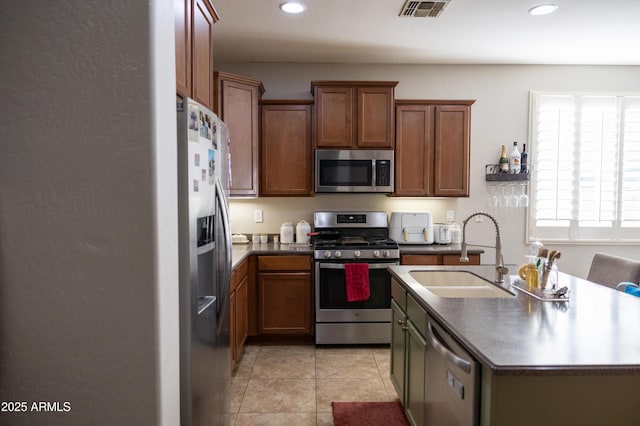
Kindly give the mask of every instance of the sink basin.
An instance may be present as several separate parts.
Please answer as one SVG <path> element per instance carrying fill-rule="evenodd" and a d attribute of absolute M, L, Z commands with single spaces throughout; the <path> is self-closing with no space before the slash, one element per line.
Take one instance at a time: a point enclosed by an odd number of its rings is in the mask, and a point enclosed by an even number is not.
<path fill-rule="evenodd" d="M 506 298 L 515 297 L 515 295 L 504 289 L 497 286 L 485 279 L 468 271 L 410 271 L 409 274 L 427 290 L 436 296 L 446 298 Z"/>
<path fill-rule="evenodd" d="M 474 286 L 485 286 L 488 284 L 492 285 L 489 281 L 469 271 L 410 271 L 409 274 L 423 286 L 463 286 L 467 287 Z"/>

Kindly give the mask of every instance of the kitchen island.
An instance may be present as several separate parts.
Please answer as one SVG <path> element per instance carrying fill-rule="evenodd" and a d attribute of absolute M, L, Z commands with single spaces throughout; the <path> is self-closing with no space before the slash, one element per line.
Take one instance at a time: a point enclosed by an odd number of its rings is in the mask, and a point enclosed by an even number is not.
<path fill-rule="evenodd" d="M 449 298 L 435 296 L 411 275 L 411 271 L 466 270 L 492 281 L 495 273 L 493 266 L 445 266 L 435 267 L 413 266 L 389 266 L 394 282 L 393 294 L 395 307 L 419 306 L 417 318 L 409 317 L 398 321 L 409 323 L 426 337 L 428 331 L 424 328 L 429 320 L 446 332 L 477 361 L 478 365 L 473 392 L 467 388 L 467 398 L 475 393 L 474 420 L 480 425 L 618 425 L 639 425 L 640 419 L 640 299 L 609 288 L 561 273 L 559 277 L 560 285 L 569 287 L 568 301 L 559 302 L 541 301 L 506 284 L 502 288 L 512 293 L 507 297 L 493 298 Z M 397 333 L 392 348 L 392 379 L 406 409 L 414 410 L 407 415 L 419 424 L 433 407 L 428 404 L 416 404 L 416 396 L 420 397 L 429 380 L 438 380 L 425 374 L 424 387 L 403 400 L 408 381 L 415 381 L 415 370 L 410 374 L 398 371 L 399 356 L 407 357 L 398 353 L 398 338 Z M 416 406 L 425 407 L 423 412 L 416 412 Z M 517 272 L 517 266 L 510 266 L 511 273 Z M 396 309 L 399 316 L 405 311 Z M 402 331 L 412 328 L 403 325 Z"/>

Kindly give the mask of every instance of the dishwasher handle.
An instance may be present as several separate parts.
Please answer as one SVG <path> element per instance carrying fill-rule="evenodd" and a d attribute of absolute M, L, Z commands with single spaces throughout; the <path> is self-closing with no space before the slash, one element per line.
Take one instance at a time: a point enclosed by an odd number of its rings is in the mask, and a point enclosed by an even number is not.
<path fill-rule="evenodd" d="M 438 339 L 434 331 L 432 326 L 431 321 L 428 321 L 427 328 L 427 338 L 429 342 L 434 348 L 437 351 L 448 360 L 462 370 L 467 373 L 471 373 L 471 363 L 468 361 L 458 356 L 453 352 L 443 343 Z"/>

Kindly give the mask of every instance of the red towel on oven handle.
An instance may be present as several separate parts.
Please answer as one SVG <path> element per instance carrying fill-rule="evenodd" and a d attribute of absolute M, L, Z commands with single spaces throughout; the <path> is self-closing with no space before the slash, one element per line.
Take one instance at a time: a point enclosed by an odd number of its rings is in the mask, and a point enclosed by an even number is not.
<path fill-rule="evenodd" d="M 362 301 L 368 299 L 370 295 L 368 263 L 345 263 L 345 270 L 346 296 L 348 302 Z"/>

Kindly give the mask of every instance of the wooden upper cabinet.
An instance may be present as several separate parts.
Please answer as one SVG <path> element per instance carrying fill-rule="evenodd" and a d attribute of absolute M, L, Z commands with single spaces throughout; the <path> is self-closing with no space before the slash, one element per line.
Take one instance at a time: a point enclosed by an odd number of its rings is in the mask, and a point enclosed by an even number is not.
<path fill-rule="evenodd" d="M 395 189 L 394 196 L 422 196 L 469 197 L 470 137 L 470 107 L 476 101 L 425 101 L 396 101 L 396 148 L 395 155 L 396 165 Z"/>
<path fill-rule="evenodd" d="M 348 87 L 330 87 L 316 87 L 314 95 L 315 101 L 316 121 L 317 147 L 336 148 L 351 148 L 353 144 L 353 131 L 352 120 L 353 112 L 352 89 Z"/>
<path fill-rule="evenodd" d="M 176 68 L 176 91 L 177 95 L 191 97 L 191 80 L 192 76 L 191 55 L 191 19 L 190 21 L 192 0 L 174 0 L 175 38 Z"/>
<path fill-rule="evenodd" d="M 174 0 L 175 29 L 176 69 L 176 91 L 178 95 L 191 97 L 208 108 L 213 109 L 213 25 L 219 18 L 210 0 Z"/>
<path fill-rule="evenodd" d="M 398 82 L 371 81 L 367 82 L 347 81 L 313 81 L 311 85 L 314 98 L 314 107 L 315 147 L 319 148 L 340 149 L 392 149 L 394 145 L 394 89 Z"/>
<path fill-rule="evenodd" d="M 260 192 L 262 196 L 309 196 L 313 193 L 312 182 L 313 171 L 312 154 L 312 101 L 262 101 L 261 106 L 261 185 Z"/>
<path fill-rule="evenodd" d="M 423 105 L 401 105 L 396 108 L 396 119 L 395 184 L 395 195 L 406 196 L 425 196 L 433 192 L 433 179 L 430 173 L 430 164 L 433 164 L 433 137 L 431 127 L 433 111 L 431 107 Z"/>
<path fill-rule="evenodd" d="M 260 81 L 228 73 L 217 71 L 213 73 L 214 79 L 214 110 L 225 123 L 229 129 L 231 161 L 232 165 L 232 182 L 230 190 L 230 196 L 257 196 L 259 192 L 259 176 L 258 172 L 259 158 L 259 104 L 264 88 Z"/>
<path fill-rule="evenodd" d="M 470 143 L 470 106 L 464 105 L 441 105 L 434 107 L 434 121 L 435 125 L 434 144 L 435 151 L 434 160 L 434 196 L 469 197 Z"/>

